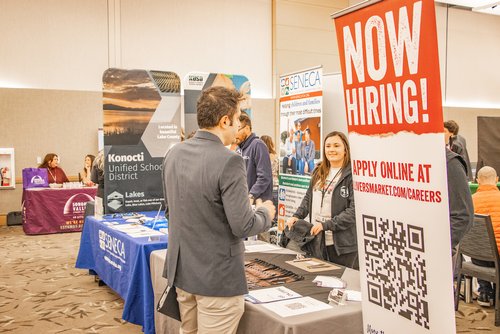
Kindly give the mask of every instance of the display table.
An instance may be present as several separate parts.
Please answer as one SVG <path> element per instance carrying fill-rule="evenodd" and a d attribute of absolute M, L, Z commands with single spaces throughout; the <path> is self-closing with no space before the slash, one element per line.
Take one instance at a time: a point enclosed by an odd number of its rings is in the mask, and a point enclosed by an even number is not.
<path fill-rule="evenodd" d="M 256 334 L 269 333 L 317 334 L 328 333 L 356 334 L 363 333 L 361 302 L 349 302 L 344 306 L 335 306 L 331 309 L 302 315 L 283 318 L 265 308 L 261 305 L 245 302 L 245 311 L 241 319 L 237 333 L 252 333 Z M 328 294 L 331 289 L 318 287 L 311 281 L 318 275 L 328 275 L 341 276 L 347 283 L 348 289 L 360 291 L 359 278 L 359 272 L 348 268 L 339 270 L 314 273 L 307 272 L 285 263 L 285 261 L 294 259 L 295 255 L 286 254 L 254 253 L 249 253 L 245 255 L 248 259 L 258 258 L 294 272 L 304 276 L 304 280 L 284 285 L 303 296 L 309 296 L 326 303 Z M 156 304 L 167 284 L 167 280 L 162 275 L 167 250 L 162 250 L 151 253 L 151 274 Z M 180 322 L 156 312 L 156 333 L 179 333 Z"/>
<path fill-rule="evenodd" d="M 81 231 L 84 221 L 85 206 L 88 201 L 94 200 L 97 191 L 97 187 L 88 187 L 84 188 L 61 189 L 43 188 L 23 189 L 23 229 L 26 234 L 44 234 Z"/>
<path fill-rule="evenodd" d="M 76 268 L 93 270 L 99 277 L 103 281 L 123 298 L 124 302 L 123 319 L 131 323 L 143 326 L 144 333 L 154 333 L 154 312 L 155 314 L 153 291 L 151 281 L 149 260 L 151 251 L 167 248 L 168 235 L 161 235 L 158 240 L 150 241 L 148 237 L 142 237 L 134 238 L 122 232 L 113 229 L 102 221 L 97 219 L 93 216 L 88 216 L 85 221 L 80 243 L 80 247 L 76 264 Z M 112 222 L 125 223 L 125 219 L 120 218 L 116 219 L 106 219 L 106 222 Z M 149 217 L 154 217 L 158 212 L 142 212 Z"/>

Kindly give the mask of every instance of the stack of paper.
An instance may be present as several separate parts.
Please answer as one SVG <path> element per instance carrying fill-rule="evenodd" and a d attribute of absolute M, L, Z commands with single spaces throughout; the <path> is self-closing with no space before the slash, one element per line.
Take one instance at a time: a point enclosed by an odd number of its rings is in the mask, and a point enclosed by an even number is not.
<path fill-rule="evenodd" d="M 276 287 L 256 290 L 250 291 L 246 296 L 245 294 L 245 299 L 253 303 L 267 303 L 277 301 L 302 297 L 301 295 L 283 286 L 279 286 L 281 287 Z"/>
<path fill-rule="evenodd" d="M 302 297 L 293 299 L 278 301 L 276 302 L 263 304 L 262 306 L 268 309 L 282 317 L 286 317 L 299 315 L 324 310 L 330 309 L 333 307 L 325 303 L 319 301 L 310 297 Z"/>

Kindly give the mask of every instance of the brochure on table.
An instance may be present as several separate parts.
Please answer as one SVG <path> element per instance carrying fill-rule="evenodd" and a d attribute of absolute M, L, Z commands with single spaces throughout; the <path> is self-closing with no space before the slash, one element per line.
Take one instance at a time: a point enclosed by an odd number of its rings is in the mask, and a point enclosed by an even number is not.
<path fill-rule="evenodd" d="M 331 309 L 333 307 L 325 303 L 319 301 L 310 297 L 303 297 L 299 298 L 284 300 L 270 303 L 262 304 L 262 306 L 271 311 L 277 314 L 282 317 L 287 317 L 300 315 L 319 311 Z"/>

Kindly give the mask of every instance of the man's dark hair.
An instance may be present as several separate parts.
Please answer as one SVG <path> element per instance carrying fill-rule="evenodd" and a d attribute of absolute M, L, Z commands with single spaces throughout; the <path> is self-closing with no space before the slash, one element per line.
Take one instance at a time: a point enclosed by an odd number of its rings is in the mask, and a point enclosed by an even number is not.
<path fill-rule="evenodd" d="M 288 131 L 283 131 L 280 136 L 282 143 L 285 144 L 286 140 L 287 139 L 289 135 Z"/>
<path fill-rule="evenodd" d="M 308 128 L 306 128 L 305 130 L 305 134 L 306 133 L 310 135 L 311 133 L 310 129 Z"/>
<path fill-rule="evenodd" d="M 252 130 L 252 125 L 251 120 L 247 113 L 243 112 L 242 112 L 239 118 L 239 120 L 241 124 L 241 128 L 242 128 L 248 125 L 250 129 L 251 132 Z"/>
<path fill-rule="evenodd" d="M 197 122 L 200 129 L 211 128 L 217 126 L 222 118 L 227 115 L 229 118 L 232 126 L 233 118 L 238 109 L 239 103 L 243 97 L 241 93 L 233 89 L 217 86 L 218 87 L 213 87 L 203 90 L 197 102 Z"/>
<path fill-rule="evenodd" d="M 459 130 L 459 126 L 456 122 L 452 120 L 447 120 L 449 121 L 444 122 L 444 127 L 451 133 L 455 136 L 457 135 Z"/>

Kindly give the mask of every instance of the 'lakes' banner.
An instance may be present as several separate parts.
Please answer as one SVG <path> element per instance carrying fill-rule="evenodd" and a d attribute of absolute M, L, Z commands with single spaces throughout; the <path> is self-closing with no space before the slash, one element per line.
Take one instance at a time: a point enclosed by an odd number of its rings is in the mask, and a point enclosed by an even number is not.
<path fill-rule="evenodd" d="M 103 201 L 106 213 L 113 212 L 125 212 L 159 210 L 160 204 L 164 206 L 161 171 L 163 158 L 169 148 L 180 141 L 181 130 L 180 89 L 180 80 L 177 74 L 172 72 L 137 70 L 128 70 L 112 68 L 105 71 L 103 77 L 103 92 L 105 163 L 105 192 Z"/>
<path fill-rule="evenodd" d="M 455 333 L 455 323 L 446 166 L 434 1 L 389 0 L 359 4 L 358 10 L 334 14 L 343 79 L 344 93 L 351 151 L 363 303 L 364 333 L 376 334 L 407 333 Z"/>

